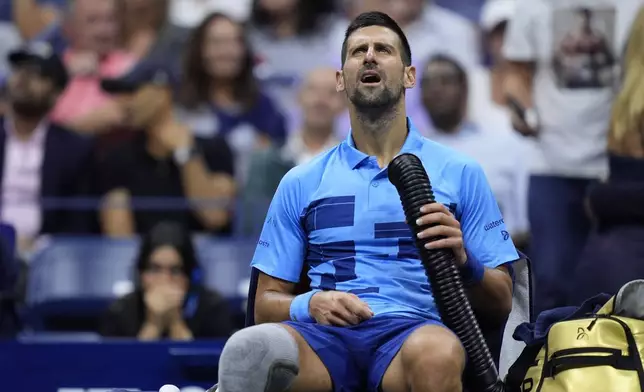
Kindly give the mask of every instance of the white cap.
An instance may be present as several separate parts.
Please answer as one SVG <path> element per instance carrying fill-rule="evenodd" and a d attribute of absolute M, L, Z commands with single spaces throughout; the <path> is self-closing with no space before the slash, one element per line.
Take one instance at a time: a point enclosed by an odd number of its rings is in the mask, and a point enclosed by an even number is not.
<path fill-rule="evenodd" d="M 481 12 L 480 25 L 485 32 L 488 32 L 492 30 L 501 23 L 511 19 L 516 9 L 517 0 L 487 0 L 484 5 Z"/>

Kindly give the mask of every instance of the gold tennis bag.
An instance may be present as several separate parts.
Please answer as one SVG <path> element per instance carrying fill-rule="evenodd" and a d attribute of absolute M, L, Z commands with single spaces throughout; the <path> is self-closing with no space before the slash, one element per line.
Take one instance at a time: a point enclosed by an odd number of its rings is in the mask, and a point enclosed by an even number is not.
<path fill-rule="evenodd" d="M 554 323 L 548 333 L 545 343 L 526 372 L 521 388 L 521 392 L 644 392 L 644 371 L 642 359 L 644 355 L 644 320 L 616 315 L 614 311 L 615 297 L 613 297 L 595 314 L 586 318 L 565 321 Z"/>

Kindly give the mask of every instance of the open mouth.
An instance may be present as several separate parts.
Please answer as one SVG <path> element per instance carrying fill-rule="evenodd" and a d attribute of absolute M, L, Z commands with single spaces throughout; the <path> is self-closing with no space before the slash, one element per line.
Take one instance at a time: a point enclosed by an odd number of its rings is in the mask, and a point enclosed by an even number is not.
<path fill-rule="evenodd" d="M 360 79 L 361 83 L 366 84 L 376 84 L 380 83 L 381 79 L 380 75 L 377 72 L 373 71 L 367 71 L 365 72 L 364 72 Z"/>

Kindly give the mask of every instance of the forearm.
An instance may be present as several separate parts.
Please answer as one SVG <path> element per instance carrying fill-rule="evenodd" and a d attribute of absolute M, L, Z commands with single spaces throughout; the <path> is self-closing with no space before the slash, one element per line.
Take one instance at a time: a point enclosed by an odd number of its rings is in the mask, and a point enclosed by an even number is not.
<path fill-rule="evenodd" d="M 170 338 L 174 340 L 189 341 L 193 340 L 193 335 L 191 331 L 188 327 L 183 319 L 180 319 L 171 325 L 170 330 Z"/>
<path fill-rule="evenodd" d="M 525 108 L 533 108 L 533 81 L 534 73 L 533 66 L 528 63 L 511 63 L 504 82 L 504 93 L 506 97 L 511 97 L 517 100 Z"/>
<path fill-rule="evenodd" d="M 207 228 L 216 229 L 223 227 L 229 222 L 229 211 L 227 203 L 234 195 L 235 191 L 234 181 L 230 176 L 222 174 L 211 174 L 208 170 L 202 158 L 196 157 L 185 164 L 182 169 L 182 175 L 184 191 L 187 198 L 191 200 L 206 201 L 221 203 L 221 205 L 198 205 L 195 209 L 198 217 Z"/>
<path fill-rule="evenodd" d="M 503 321 L 509 314 L 512 308 L 512 280 L 504 266 L 499 269 L 494 269 L 486 268 L 481 282 L 473 285 L 467 289 L 467 293 L 473 308 L 477 313 L 484 316 L 491 321 Z"/>
<path fill-rule="evenodd" d="M 139 332 L 137 336 L 138 339 L 144 341 L 149 341 L 158 340 L 163 332 L 161 330 L 155 323 L 145 322 Z"/>
<path fill-rule="evenodd" d="M 255 323 L 258 324 L 272 322 L 281 322 L 290 320 L 290 310 L 291 304 L 295 296 L 275 291 L 266 290 L 256 298 L 255 311 Z"/>

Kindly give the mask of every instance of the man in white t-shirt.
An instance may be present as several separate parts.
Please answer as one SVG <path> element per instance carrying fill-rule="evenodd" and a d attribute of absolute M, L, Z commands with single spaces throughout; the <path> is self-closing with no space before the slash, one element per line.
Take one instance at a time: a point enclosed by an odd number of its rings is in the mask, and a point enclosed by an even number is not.
<path fill-rule="evenodd" d="M 514 99 L 515 114 L 512 119 L 514 128 L 529 139 L 531 145 L 528 209 L 532 238 L 530 255 L 533 260 L 536 283 L 535 312 L 565 305 L 566 289 L 587 236 L 589 225 L 583 206 L 587 188 L 592 182 L 605 177 L 607 170 L 606 146 L 609 115 L 619 77 L 619 59 L 633 18 L 642 0 L 518 0 L 517 10 L 510 23 L 503 51 L 512 64 L 505 85 L 506 94 Z"/>

